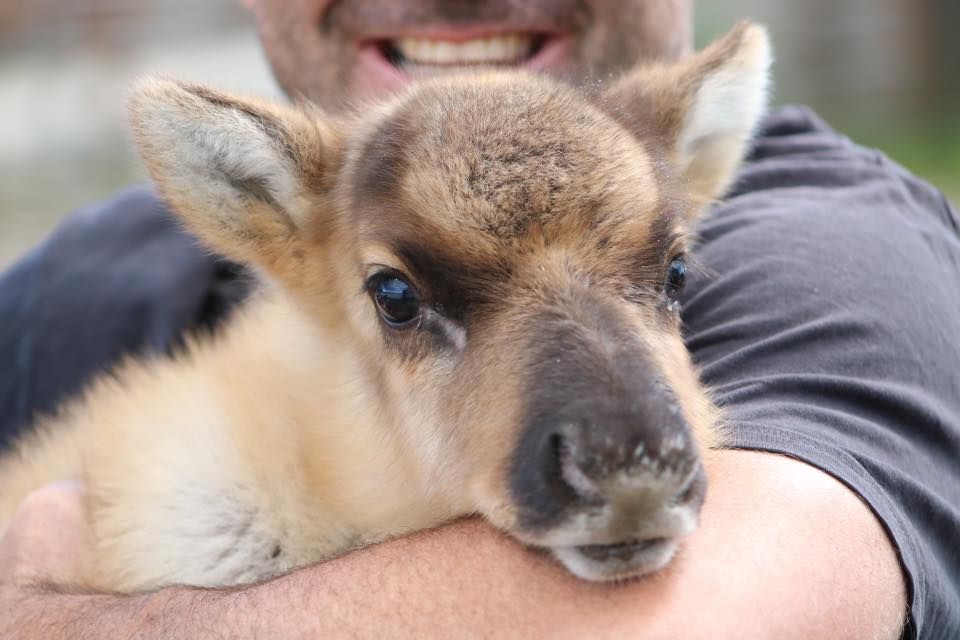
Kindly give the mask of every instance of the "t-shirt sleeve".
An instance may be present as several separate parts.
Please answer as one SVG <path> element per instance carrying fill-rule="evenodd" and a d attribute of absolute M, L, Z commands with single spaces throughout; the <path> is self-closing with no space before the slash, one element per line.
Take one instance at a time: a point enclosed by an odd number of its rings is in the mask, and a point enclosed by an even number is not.
<path fill-rule="evenodd" d="M 201 248 L 193 238 L 181 230 L 157 196 L 147 187 L 134 187 L 107 201 L 77 210 L 67 217 L 49 238 L 0 275 L 0 411 L 0 450 L 38 414 L 51 412 L 66 398 L 76 393 L 97 374 L 115 365 L 122 356 L 145 351 L 166 352 L 176 347 L 186 332 L 207 326 L 212 327 L 243 293 L 245 280 L 239 268 Z"/>
<path fill-rule="evenodd" d="M 771 451 L 798 458 L 838 478 L 866 501 L 884 525 L 899 553 L 908 580 L 911 615 L 906 637 L 960 638 L 960 239 L 957 216 L 941 194 L 874 151 L 860 148 L 833 132 L 807 109 L 787 107 L 770 116 L 730 197 L 707 216 L 700 227 L 699 261 L 682 304 L 687 342 L 730 427 L 729 447 Z"/>

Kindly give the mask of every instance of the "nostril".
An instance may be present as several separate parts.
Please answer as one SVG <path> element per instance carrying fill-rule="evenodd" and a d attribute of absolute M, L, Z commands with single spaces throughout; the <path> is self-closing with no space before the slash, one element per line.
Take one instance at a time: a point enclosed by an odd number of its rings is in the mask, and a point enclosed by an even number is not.
<path fill-rule="evenodd" d="M 552 434 L 551 439 L 551 445 L 559 464 L 561 477 L 564 483 L 569 486 L 580 499 L 590 504 L 602 504 L 604 500 L 603 495 L 596 483 L 590 479 L 576 461 L 576 453 L 572 441 L 562 434 Z"/>

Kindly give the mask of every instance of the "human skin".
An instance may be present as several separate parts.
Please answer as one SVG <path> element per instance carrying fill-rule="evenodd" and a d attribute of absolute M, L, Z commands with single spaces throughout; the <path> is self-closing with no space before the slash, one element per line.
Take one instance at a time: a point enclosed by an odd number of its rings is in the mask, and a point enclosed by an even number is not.
<path fill-rule="evenodd" d="M 0 638 L 226 637 L 419 636 L 567 636 L 725 638 L 898 637 L 906 606 L 905 585 L 895 551 L 875 517 L 857 496 L 827 474 L 786 457 L 726 450 L 707 468 L 711 483 L 700 526 L 671 565 L 655 577 L 617 586 L 594 585 L 573 579 L 551 560 L 525 549 L 481 523 L 465 522 L 378 546 L 256 586 L 220 592 L 175 588 L 144 596 L 120 597 L 69 592 L 69 585 L 87 537 L 77 486 L 50 487 L 28 498 L 0 545 Z M 291 96 L 307 96 L 332 111 L 398 90 L 410 77 L 364 63 L 360 51 L 374 24 L 389 26 L 392 35 L 412 34 L 456 38 L 480 24 L 482 34 L 545 24 L 545 7 L 570 6 L 567 23 L 547 25 L 567 40 L 550 59 L 537 61 L 538 70 L 578 82 L 601 78 L 645 56 L 677 57 L 690 49 L 690 4 L 685 0 L 636 0 L 632 6 L 613 0 L 543 0 L 488 2 L 424 0 L 338 0 L 247 0 L 258 20 L 265 49 L 283 86 Z"/>
<path fill-rule="evenodd" d="M 466 521 L 380 545 L 246 589 L 218 591 L 170 588 L 151 595 L 126 597 L 71 593 L 69 589 L 44 587 L 43 575 L 60 584 L 68 584 L 88 538 L 78 489 L 63 485 L 44 488 L 28 498 L 0 543 L 0 604 L 13 615 L 0 616 L 0 638 L 186 638 L 459 637 L 772 638 L 897 638 L 903 621 L 905 598 L 897 558 L 871 511 L 838 481 L 798 461 L 759 452 L 727 451 L 710 461 L 711 493 L 702 513 L 702 526 L 668 568 L 652 577 L 615 586 L 589 583 L 573 578 L 555 563 L 477 521 Z"/>
<path fill-rule="evenodd" d="M 421 36 L 429 39 L 459 41 L 467 38 L 514 33 L 532 33 L 546 35 L 547 42 L 539 53 L 519 62 L 520 66 L 582 84 L 605 79 L 647 58 L 676 58 L 691 51 L 691 0 L 531 0 L 364 0 L 244 0 L 257 19 L 261 41 L 279 82 L 291 97 L 305 97 L 331 111 L 339 111 L 360 101 L 390 95 L 418 74 L 407 67 L 396 69 L 385 63 L 375 44 L 394 36 Z"/>

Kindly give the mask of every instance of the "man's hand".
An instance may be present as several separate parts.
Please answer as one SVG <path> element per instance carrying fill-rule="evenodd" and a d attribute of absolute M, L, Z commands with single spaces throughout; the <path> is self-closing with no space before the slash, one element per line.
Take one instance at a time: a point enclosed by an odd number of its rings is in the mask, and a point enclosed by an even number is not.
<path fill-rule="evenodd" d="M 158 620 L 156 611 L 173 595 L 172 591 L 151 596 L 123 598 L 85 593 L 77 586 L 82 574 L 82 563 L 90 559 L 91 534 L 85 515 L 82 484 L 74 482 L 60 482 L 43 487 L 25 498 L 9 525 L 0 534 L 0 637 L 5 640 L 36 639 L 40 640 L 96 638 L 139 637 L 140 632 L 152 629 Z"/>
<path fill-rule="evenodd" d="M 906 610 L 905 586 L 895 551 L 870 509 L 843 485 L 807 464 L 769 454 L 728 450 L 710 464 L 711 485 L 699 528 L 669 567 L 653 577 L 617 586 L 593 584 L 575 579 L 554 562 L 473 520 L 368 548 L 339 559 L 241 590 L 209 591 L 173 587 L 148 596 L 116 597 L 39 589 L 30 582 L 39 575 L 70 581 L 87 538 L 77 489 L 53 485 L 29 498 L 0 542 L 0 628 L 1 638 L 176 638 L 471 637 L 764 638 L 898 638 Z"/>

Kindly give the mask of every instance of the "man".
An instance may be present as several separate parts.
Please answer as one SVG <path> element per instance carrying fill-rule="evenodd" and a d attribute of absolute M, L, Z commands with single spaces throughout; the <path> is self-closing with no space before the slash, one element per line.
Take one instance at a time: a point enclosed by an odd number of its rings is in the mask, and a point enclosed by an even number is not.
<path fill-rule="evenodd" d="M 736 187 L 700 228 L 703 271 L 691 280 L 683 300 L 689 347 L 727 415 L 733 449 L 721 452 L 708 465 L 711 483 L 700 527 L 668 569 L 645 580 L 609 588 L 576 581 L 551 562 L 475 522 L 461 523 L 378 546 L 244 590 L 215 591 L 175 588 L 134 598 L 76 593 L 54 585 L 69 583 L 89 534 L 83 526 L 80 486 L 47 487 L 28 498 L 0 545 L 0 637 L 160 637 L 481 636 L 841 638 L 954 637 L 960 634 L 958 532 L 960 496 L 960 366 L 960 241 L 957 218 L 942 196 L 875 153 L 852 146 L 804 109 L 786 109 L 770 116 Z M 575 81 L 602 79 L 645 57 L 674 58 L 690 51 L 690 0 L 492 0 L 484 2 L 421 0 L 249 0 L 276 75 L 291 95 L 304 94 L 332 111 L 395 91 L 416 74 L 443 73 L 445 64 L 485 60 L 526 66 Z M 33 411 L 49 409 L 126 350 L 172 348 L 183 331 L 216 325 L 242 295 L 244 279 L 230 266 L 206 256 L 173 229 L 153 194 L 138 189 L 78 214 L 0 281 L 0 357 L 14 365 L 0 392 L 8 433 L 23 426 Z M 506 35 L 481 46 L 452 46 L 447 42 Z"/>

